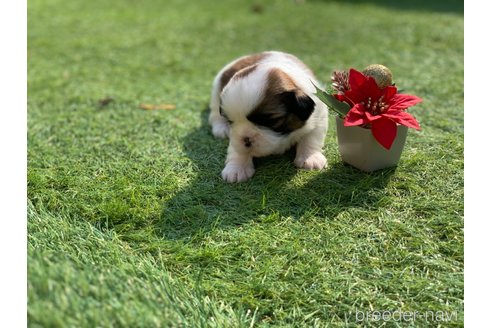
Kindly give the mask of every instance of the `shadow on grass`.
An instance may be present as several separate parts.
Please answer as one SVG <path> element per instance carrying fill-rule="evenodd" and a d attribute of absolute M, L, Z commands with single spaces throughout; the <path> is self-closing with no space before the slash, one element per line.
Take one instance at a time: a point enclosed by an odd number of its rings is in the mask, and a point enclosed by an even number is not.
<path fill-rule="evenodd" d="M 170 239 L 188 239 L 199 233 L 205 233 L 215 228 L 225 228 L 238 226 L 254 220 L 270 217 L 301 219 L 307 215 L 328 219 L 336 217 L 340 212 L 352 208 L 376 208 L 383 200 L 386 186 L 395 169 L 383 170 L 369 174 L 361 172 L 340 162 L 332 163 L 329 168 L 319 172 L 305 173 L 293 166 L 293 159 L 295 154 L 293 150 L 284 155 L 255 159 L 256 173 L 248 182 L 236 184 L 225 183 L 220 176 L 226 152 L 227 140 L 216 140 L 212 135 L 206 119 L 208 112 L 203 110 L 201 117 L 202 125 L 187 135 L 183 140 L 187 155 L 193 162 L 198 174 L 192 182 L 163 205 L 159 233 Z M 297 174 L 312 174 L 309 178 L 296 179 Z"/>
<path fill-rule="evenodd" d="M 434 1 L 422 0 L 313 0 L 319 2 L 342 2 L 345 4 L 361 5 L 362 4 L 371 4 L 398 10 L 413 10 L 430 11 L 454 13 L 464 13 L 464 2 L 459 0 L 438 0 Z"/>

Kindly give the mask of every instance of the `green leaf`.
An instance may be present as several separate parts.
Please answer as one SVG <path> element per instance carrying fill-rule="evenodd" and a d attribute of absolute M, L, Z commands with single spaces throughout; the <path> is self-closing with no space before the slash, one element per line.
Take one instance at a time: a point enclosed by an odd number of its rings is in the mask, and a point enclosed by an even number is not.
<path fill-rule="evenodd" d="M 328 108 L 336 113 L 342 118 L 344 118 L 350 110 L 352 108 L 347 103 L 343 102 L 342 102 L 337 99 L 332 95 L 320 89 L 316 86 L 315 86 L 317 91 L 316 96 L 324 103 L 328 106 Z"/>

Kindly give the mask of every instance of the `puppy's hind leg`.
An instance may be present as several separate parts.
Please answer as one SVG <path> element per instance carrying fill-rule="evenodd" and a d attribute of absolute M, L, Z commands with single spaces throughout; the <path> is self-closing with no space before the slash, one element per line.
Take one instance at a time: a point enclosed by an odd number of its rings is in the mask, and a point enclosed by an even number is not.
<path fill-rule="evenodd" d="M 216 78 L 213 85 L 210 103 L 210 109 L 209 120 L 208 118 L 209 123 L 212 127 L 212 132 L 215 137 L 220 138 L 225 138 L 229 136 L 230 126 L 228 122 L 225 118 L 221 116 L 220 111 L 220 97 L 219 82 L 218 78 Z"/>
<path fill-rule="evenodd" d="M 209 122 L 212 127 L 212 131 L 213 135 L 217 138 L 224 138 L 229 137 L 230 127 L 230 126 L 226 119 L 219 115 L 214 114 L 213 110 L 212 108 L 209 117 Z"/>

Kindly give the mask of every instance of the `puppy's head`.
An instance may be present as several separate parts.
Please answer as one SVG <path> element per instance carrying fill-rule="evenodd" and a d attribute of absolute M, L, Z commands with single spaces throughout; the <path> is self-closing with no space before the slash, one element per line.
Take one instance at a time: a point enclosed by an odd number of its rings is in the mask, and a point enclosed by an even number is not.
<path fill-rule="evenodd" d="M 291 76 L 277 68 L 266 68 L 255 65 L 238 72 L 229 82 L 224 89 L 221 96 L 221 115 L 230 122 L 230 134 L 231 144 L 238 150 L 256 157 L 264 156 L 284 151 L 288 144 L 289 136 L 303 127 L 315 109 L 315 102 L 295 84 Z"/>

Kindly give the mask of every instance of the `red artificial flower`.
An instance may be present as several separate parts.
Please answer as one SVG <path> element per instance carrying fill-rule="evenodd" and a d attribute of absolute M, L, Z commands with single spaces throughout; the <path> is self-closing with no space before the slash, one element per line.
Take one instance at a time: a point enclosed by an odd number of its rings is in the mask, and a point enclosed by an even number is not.
<path fill-rule="evenodd" d="M 390 86 L 380 89 L 373 78 L 365 75 L 354 69 L 350 69 L 349 74 L 349 81 L 350 89 L 341 94 L 335 95 L 338 100 L 347 102 L 352 107 L 345 117 L 344 126 L 370 125 L 373 136 L 385 149 L 390 149 L 396 137 L 397 129 L 397 124 L 403 125 L 420 130 L 419 124 L 413 116 L 405 111 L 408 107 L 415 105 L 423 100 L 416 96 L 397 93 L 397 88 L 394 86 Z"/>

